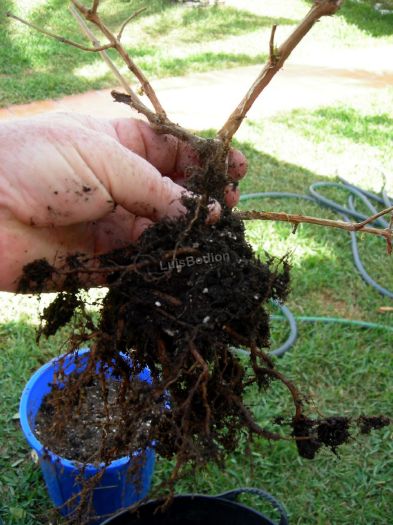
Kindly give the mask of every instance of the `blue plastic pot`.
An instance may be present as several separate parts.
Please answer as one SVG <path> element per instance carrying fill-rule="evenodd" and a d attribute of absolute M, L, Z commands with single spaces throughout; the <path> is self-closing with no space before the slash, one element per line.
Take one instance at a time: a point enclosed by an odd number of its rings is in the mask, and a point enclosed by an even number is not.
<path fill-rule="evenodd" d="M 20 403 L 20 420 L 23 432 L 29 445 L 37 454 L 49 495 L 54 504 L 63 515 L 67 516 L 74 510 L 78 503 L 78 498 L 74 496 L 80 493 L 81 487 L 76 478 L 82 474 L 83 478 L 87 479 L 95 475 L 100 469 L 92 465 L 84 466 L 79 462 L 60 457 L 44 447 L 33 433 L 36 417 L 44 397 L 50 392 L 55 371 L 59 369 L 59 357 L 51 361 L 36 371 L 27 384 L 23 392 Z M 92 510 L 94 517 L 91 522 L 97 524 L 102 523 L 104 519 L 120 510 L 128 507 L 146 496 L 149 491 L 154 468 L 155 459 L 154 450 L 150 448 L 143 452 L 137 450 L 131 457 L 124 457 L 112 462 L 106 469 L 99 483 L 94 489 Z M 67 356 L 64 362 L 64 368 L 67 375 L 75 371 L 81 372 L 86 366 L 89 349 L 82 349 L 77 354 L 77 359 L 73 356 Z M 141 465 L 140 475 L 137 483 L 133 482 L 128 472 L 131 462 L 139 461 Z M 146 369 L 137 377 L 142 381 L 151 382 L 150 370 Z"/>

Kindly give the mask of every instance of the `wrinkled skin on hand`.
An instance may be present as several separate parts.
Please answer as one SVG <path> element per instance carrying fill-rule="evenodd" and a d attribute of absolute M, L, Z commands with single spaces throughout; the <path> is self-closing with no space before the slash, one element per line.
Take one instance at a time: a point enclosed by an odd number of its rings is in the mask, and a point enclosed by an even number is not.
<path fill-rule="evenodd" d="M 136 241 L 146 227 L 165 216 L 176 217 L 185 212 L 180 200 L 186 190 L 182 187 L 185 167 L 199 162 L 197 155 L 188 145 L 171 136 L 157 134 L 144 122 L 133 119 L 104 120 L 80 115 L 57 113 L 46 116 L 2 123 L 0 129 L 0 290 L 14 291 L 24 265 L 36 259 L 45 258 L 54 265 L 67 255 L 78 252 L 90 255 L 100 254 Z M 240 152 L 231 150 L 229 162 L 229 176 L 235 181 L 243 177 L 247 169 L 246 160 Z M 225 200 L 229 206 L 235 205 L 240 197 L 237 189 L 228 189 Z M 221 206 L 217 203 L 211 207 L 210 220 L 218 220 Z"/>

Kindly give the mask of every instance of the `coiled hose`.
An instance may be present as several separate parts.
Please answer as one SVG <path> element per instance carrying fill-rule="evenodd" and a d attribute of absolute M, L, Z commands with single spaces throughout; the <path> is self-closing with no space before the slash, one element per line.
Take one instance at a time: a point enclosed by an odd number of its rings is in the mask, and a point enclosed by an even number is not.
<path fill-rule="evenodd" d="M 341 184 L 329 182 L 317 182 L 311 185 L 309 189 L 310 195 L 287 192 L 260 192 L 241 195 L 240 201 L 246 201 L 254 199 L 273 198 L 292 198 L 306 200 L 327 208 L 339 214 L 346 222 L 350 222 L 350 217 L 359 221 L 365 220 L 368 216 L 358 211 L 355 206 L 355 198 L 360 199 L 372 215 L 379 213 L 372 202 L 391 208 L 393 199 L 389 198 L 386 192 L 382 191 L 380 196 L 357 187 L 340 178 Z M 282 356 L 293 346 L 298 336 L 297 321 L 306 322 L 318 322 L 347 324 L 361 327 L 393 331 L 393 326 L 382 325 L 375 323 L 331 317 L 300 316 L 295 318 L 289 308 L 279 303 L 273 302 L 281 310 L 282 316 L 272 315 L 271 319 L 281 321 L 285 320 L 289 323 L 290 333 L 286 341 L 278 348 L 269 353 L 275 356 Z M 358 248 L 356 232 L 350 232 L 352 252 L 355 266 L 364 281 L 375 289 L 382 295 L 393 299 L 393 292 L 378 284 L 367 272 L 361 260 Z M 347 206 L 343 206 L 336 202 L 325 197 L 317 190 L 321 188 L 337 188 L 349 193 Z M 374 221 L 373 225 L 386 228 L 390 225 L 382 216 Z M 236 349 L 237 352 L 248 354 L 245 350 Z"/>

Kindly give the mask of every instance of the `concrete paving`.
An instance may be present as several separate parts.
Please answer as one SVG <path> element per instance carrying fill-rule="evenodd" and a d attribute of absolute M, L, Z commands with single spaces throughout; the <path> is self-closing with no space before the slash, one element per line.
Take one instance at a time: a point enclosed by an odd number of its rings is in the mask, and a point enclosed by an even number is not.
<path fill-rule="evenodd" d="M 298 55 L 297 63 L 291 59 L 281 72 L 277 74 L 250 112 L 249 117 L 253 119 L 260 119 L 278 112 L 300 107 L 311 108 L 323 105 L 330 105 L 339 101 L 378 91 L 393 85 L 393 62 L 385 58 L 393 56 L 393 49 L 386 46 L 377 53 L 373 50 L 349 50 L 330 52 L 325 51 L 321 54 Z M 251 66 L 219 71 L 194 74 L 183 77 L 169 78 L 154 81 L 153 85 L 162 103 L 171 119 L 190 129 L 217 128 L 221 126 L 260 72 L 262 66 Z M 21 105 L 12 106 L 0 110 L 0 119 L 13 119 L 56 111 L 69 111 L 105 117 L 115 117 L 128 116 L 133 113 L 128 107 L 112 101 L 109 89 L 91 91 L 80 95 L 69 96 L 56 100 L 48 100 Z"/>

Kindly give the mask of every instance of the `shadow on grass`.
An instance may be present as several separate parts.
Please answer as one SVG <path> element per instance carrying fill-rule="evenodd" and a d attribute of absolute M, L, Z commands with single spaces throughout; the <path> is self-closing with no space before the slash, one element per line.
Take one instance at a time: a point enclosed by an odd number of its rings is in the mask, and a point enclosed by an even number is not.
<path fill-rule="evenodd" d="M 6 13 L 14 11 L 15 3 L 11 0 L 3 0 L 0 4 L 0 78 L 5 75 L 13 74 L 27 69 L 32 65 L 27 51 L 20 48 L 12 37 L 13 32 L 10 24 L 10 20 L 6 17 Z M 1 100 L 1 92 L 0 94 L 0 102 Z"/>
<path fill-rule="evenodd" d="M 202 72 L 235 67 L 240 66 L 263 64 L 267 58 L 267 54 L 260 54 L 252 56 L 241 53 L 209 52 L 208 51 L 189 55 L 183 58 L 175 57 L 174 58 L 157 55 L 142 58 L 138 63 L 148 75 L 161 78 L 169 76 L 181 76 L 193 72 Z"/>
<path fill-rule="evenodd" d="M 393 32 L 393 14 L 383 14 L 374 8 L 374 5 L 379 2 L 372 0 L 363 0 L 359 1 L 351 0 L 346 0 L 338 15 L 344 18 L 348 23 L 356 25 L 360 29 L 374 37 L 392 36 Z"/>
<path fill-rule="evenodd" d="M 287 25 L 291 25 L 296 24 L 296 20 L 285 18 L 274 18 L 256 15 L 245 10 L 229 7 L 222 6 L 200 9 L 184 9 L 178 13 L 178 17 L 173 17 L 171 13 L 167 12 L 156 20 L 151 26 L 145 28 L 145 32 L 153 37 L 165 35 L 169 35 L 174 32 L 178 35 L 179 41 L 190 43 L 226 38 L 230 36 L 239 35 L 256 31 L 263 28 L 270 27 L 274 24 Z"/>
<path fill-rule="evenodd" d="M 337 16 L 345 19 L 347 23 L 357 26 L 361 30 L 373 37 L 380 37 L 391 36 L 393 32 L 393 14 L 383 14 L 374 8 L 375 4 L 380 4 L 384 1 L 372 0 L 345 0 L 344 4 L 335 16 Z M 306 0 L 309 4 L 313 4 L 313 0 Z"/>
<path fill-rule="evenodd" d="M 27 28 L 4 16 L 6 11 L 17 12 L 17 3 L 7 0 L 0 8 L 0 22 L 2 30 L 0 34 L 0 106 L 50 98 L 56 98 L 66 95 L 109 86 L 116 82 L 108 71 L 101 72 L 101 59 L 96 53 L 90 53 L 62 44 L 35 31 Z M 178 57 L 169 55 L 161 48 L 158 37 L 162 34 L 161 28 L 157 37 L 149 37 L 147 43 L 127 48 L 146 74 L 152 77 L 161 77 L 226 68 L 243 65 L 251 65 L 264 62 L 266 54 L 250 55 L 243 53 L 202 51 L 198 53 L 193 52 Z M 140 15 L 142 26 L 144 18 L 156 15 L 158 26 L 170 21 L 168 32 L 181 26 L 181 22 L 170 13 L 166 18 L 166 13 L 177 9 L 176 13 L 181 13 L 188 25 L 184 35 L 192 41 L 198 41 L 196 32 L 201 31 L 210 37 L 216 29 L 222 35 L 251 31 L 262 23 L 260 18 L 245 12 L 233 9 L 223 10 L 226 15 L 221 19 L 221 12 L 214 8 L 204 9 L 192 9 L 176 6 L 168 0 L 157 0 L 150 3 L 147 10 Z M 85 44 L 87 43 L 80 34 L 73 19 L 66 9 L 63 0 L 51 0 L 36 8 L 31 12 L 28 18 L 37 25 L 70 39 Z M 128 14 L 143 4 L 142 0 L 130 9 L 130 5 L 118 0 L 112 4 L 112 10 L 107 12 L 103 3 L 103 16 L 109 25 L 116 29 Z M 155 31 L 157 26 L 150 26 L 146 29 Z M 116 53 L 110 50 L 111 57 L 116 58 Z M 92 65 L 91 73 L 85 70 Z M 272 23 L 265 19 L 264 23 Z"/>

